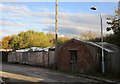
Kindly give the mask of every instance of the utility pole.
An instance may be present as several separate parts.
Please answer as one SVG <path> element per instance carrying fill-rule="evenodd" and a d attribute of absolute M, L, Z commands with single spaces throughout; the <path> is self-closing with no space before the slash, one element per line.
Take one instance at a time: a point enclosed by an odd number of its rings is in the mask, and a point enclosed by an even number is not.
<path fill-rule="evenodd" d="M 58 41 L 58 0 L 56 0 L 56 9 L 55 22 L 55 44 L 57 47 Z"/>
<path fill-rule="evenodd" d="M 56 0 L 55 6 L 56 4 L 55 13 L 55 60 L 54 58 L 55 62 L 54 68 L 57 69 L 57 52 L 56 54 L 57 49 L 58 39 L 58 0 Z"/>

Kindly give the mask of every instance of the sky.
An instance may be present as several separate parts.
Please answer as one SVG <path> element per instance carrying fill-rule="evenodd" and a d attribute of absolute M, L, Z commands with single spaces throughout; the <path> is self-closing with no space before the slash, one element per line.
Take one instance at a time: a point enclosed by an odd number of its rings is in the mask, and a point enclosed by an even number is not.
<path fill-rule="evenodd" d="M 4 36 L 17 34 L 22 31 L 34 30 L 36 31 L 48 33 L 49 32 L 55 32 L 55 2 L 1 2 L 0 5 L 0 12 L 1 10 L 0 17 L 0 32 L 3 32 L 0 34 L 0 38 L 4 37 Z M 103 22 L 104 34 L 110 33 L 105 30 L 108 26 L 106 23 L 107 20 L 105 19 L 110 15 L 114 15 L 114 10 L 117 9 L 118 5 L 118 3 L 116 2 L 59 2 L 58 5 L 59 6 L 58 9 L 59 10 L 58 17 L 58 27 L 59 35 L 75 36 L 79 36 L 86 32 L 91 31 L 97 33 L 99 36 L 100 34 L 100 20 L 99 15 L 102 14 Z M 93 5 L 94 6 L 98 9 L 95 11 L 94 11 L 90 9 Z"/>

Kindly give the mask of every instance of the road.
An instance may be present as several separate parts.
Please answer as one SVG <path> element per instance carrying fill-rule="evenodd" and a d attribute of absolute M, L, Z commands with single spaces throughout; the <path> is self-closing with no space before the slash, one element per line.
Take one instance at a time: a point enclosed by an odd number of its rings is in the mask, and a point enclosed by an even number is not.
<path fill-rule="evenodd" d="M 76 83 L 74 84 L 79 83 L 81 84 L 86 83 L 91 84 L 95 83 L 98 84 L 98 81 L 94 80 L 81 77 L 73 76 L 59 72 L 52 70 L 44 68 L 31 66 L 25 65 L 15 64 L 7 63 L 3 63 L 2 66 L 2 71 L 0 71 L 1 75 L 2 73 L 3 80 L 7 83 L 11 82 L 15 82 L 19 83 L 18 82 L 22 84 L 24 83 L 28 83 L 26 82 L 31 83 L 36 82 L 41 84 L 42 83 L 53 83 L 51 84 L 55 83 L 60 84 L 58 83 L 62 84 L 66 84 L 69 83 L 67 84 L 73 83 L 71 84 Z"/>

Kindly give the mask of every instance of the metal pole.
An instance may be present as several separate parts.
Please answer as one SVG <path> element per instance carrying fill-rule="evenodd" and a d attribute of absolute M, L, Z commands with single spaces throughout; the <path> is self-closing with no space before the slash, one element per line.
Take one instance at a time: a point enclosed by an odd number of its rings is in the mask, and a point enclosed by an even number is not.
<path fill-rule="evenodd" d="M 55 23 L 55 44 L 57 47 L 58 41 L 58 0 L 56 0 L 56 10 Z"/>
<path fill-rule="evenodd" d="M 101 29 L 101 36 L 102 48 L 102 72 L 104 75 L 105 71 L 105 63 L 104 56 L 103 43 L 103 30 L 102 19 L 102 15 L 100 13 L 100 17 Z"/>
<path fill-rule="evenodd" d="M 103 43 L 103 31 L 102 18 L 102 14 L 100 14 L 100 18 L 101 30 L 101 36 L 102 48 L 102 60 L 101 64 L 102 68 L 102 72 L 104 75 L 105 71 L 105 60 L 104 56 Z M 96 7 L 93 7 L 90 9 L 95 10 L 96 10 Z"/>

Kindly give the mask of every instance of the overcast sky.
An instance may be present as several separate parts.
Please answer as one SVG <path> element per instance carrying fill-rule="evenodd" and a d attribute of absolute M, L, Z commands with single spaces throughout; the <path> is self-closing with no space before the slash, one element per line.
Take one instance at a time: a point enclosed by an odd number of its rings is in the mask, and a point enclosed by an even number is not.
<path fill-rule="evenodd" d="M 1 3 L 0 4 L 0 11 L 3 13 L 0 13 L 0 32 L 2 32 L 2 34 L 0 36 L 1 37 L 8 35 L 18 34 L 19 32 L 23 31 L 32 30 L 39 31 L 47 33 L 48 32 L 54 32 L 55 30 L 55 2 L 3 2 Z M 100 34 L 100 21 L 99 14 L 102 13 L 103 21 L 104 33 L 106 34 L 105 28 L 109 25 L 106 24 L 106 17 L 107 17 L 114 14 L 114 10 L 117 9 L 117 2 L 59 2 L 59 26 L 58 24 L 59 30 L 59 35 L 77 36 L 85 32 L 86 32 L 90 31 L 95 32 L 98 34 Z M 91 7 L 96 5 L 97 9 L 96 11 L 90 10 L 90 6 Z"/>

